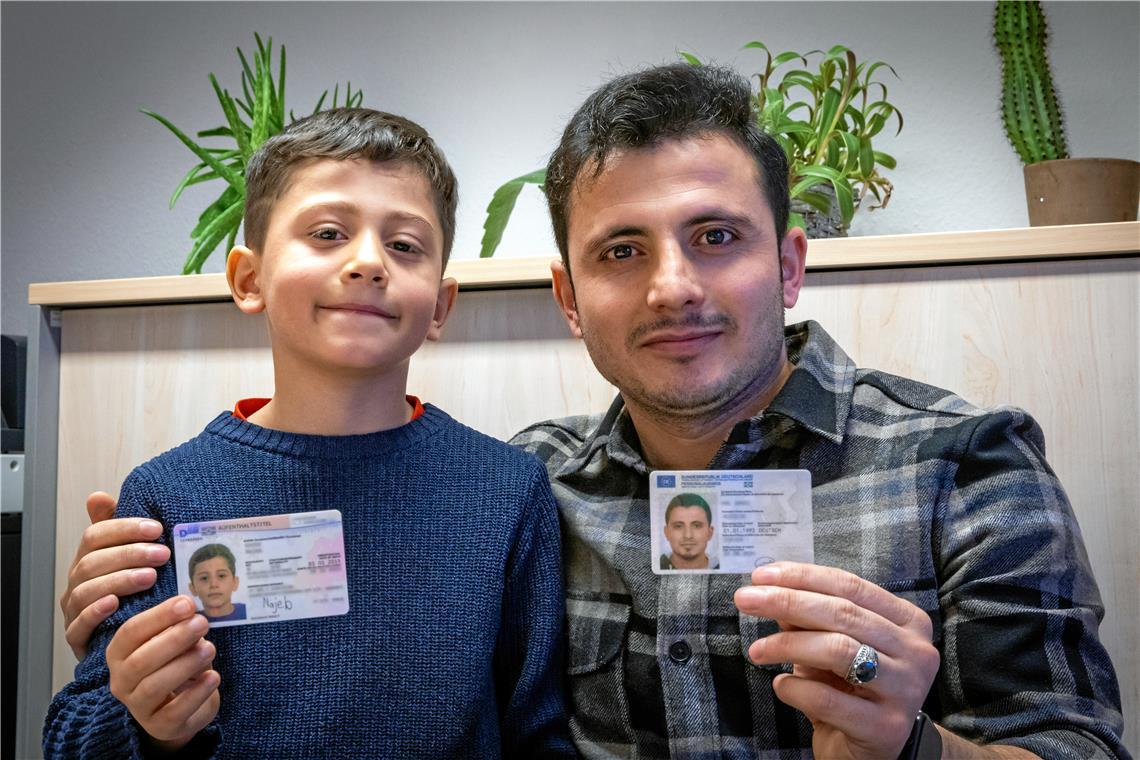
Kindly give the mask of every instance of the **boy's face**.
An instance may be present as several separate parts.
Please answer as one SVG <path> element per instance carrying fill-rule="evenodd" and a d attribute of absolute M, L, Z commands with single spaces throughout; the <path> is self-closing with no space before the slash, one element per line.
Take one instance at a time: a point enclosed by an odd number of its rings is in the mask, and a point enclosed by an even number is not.
<path fill-rule="evenodd" d="M 271 211 L 263 250 L 256 254 L 239 245 L 231 253 L 227 271 L 237 304 L 248 313 L 266 310 L 275 361 L 291 369 L 347 370 L 354 372 L 407 372 L 407 360 L 426 339 L 436 339 L 455 299 L 456 281 L 441 281 L 443 234 L 429 183 L 419 170 L 407 163 L 376 163 L 359 159 L 315 159 L 295 167 L 288 186 Z"/>
<path fill-rule="evenodd" d="M 238 589 L 239 579 L 231 570 L 225 557 L 216 557 L 196 563 L 190 582 L 191 592 L 201 600 L 206 617 L 215 617 L 232 612 L 231 596 Z"/>

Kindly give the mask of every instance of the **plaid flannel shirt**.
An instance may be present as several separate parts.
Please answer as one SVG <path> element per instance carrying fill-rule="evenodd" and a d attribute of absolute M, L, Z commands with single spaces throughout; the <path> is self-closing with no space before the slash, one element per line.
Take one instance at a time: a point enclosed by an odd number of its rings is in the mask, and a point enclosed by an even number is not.
<path fill-rule="evenodd" d="M 1103 611 L 1076 520 L 1056 476 L 1044 460 L 1042 431 L 1025 412 L 1012 408 L 984 411 L 943 390 L 880 372 L 858 369 L 818 324 L 807 322 L 786 329 L 789 357 L 797 367 L 764 413 L 736 424 L 708 469 L 802 468 L 811 471 L 816 563 L 846 569 L 921 607 L 931 618 L 941 666 L 923 709 L 943 726 L 972 740 L 1018 745 L 1047 758 L 1128 757 L 1121 743 L 1122 720 L 1116 675 L 1096 633 Z M 566 573 L 572 735 L 584 757 L 673 758 L 811 758 L 812 727 L 804 716 L 776 699 L 770 683 L 787 666 L 754 666 L 745 655 L 750 642 L 777 630 L 773 621 L 739 614 L 731 599 L 747 575 L 657 576 L 651 568 L 648 474 L 634 427 L 619 395 L 607 414 L 544 422 L 522 431 L 511 441 L 545 461 L 561 512 Z"/>

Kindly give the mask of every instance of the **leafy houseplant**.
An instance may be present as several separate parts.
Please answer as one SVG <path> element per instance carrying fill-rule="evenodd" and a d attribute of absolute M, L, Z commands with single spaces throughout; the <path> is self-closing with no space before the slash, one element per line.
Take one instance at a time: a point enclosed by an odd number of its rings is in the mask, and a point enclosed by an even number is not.
<path fill-rule="evenodd" d="M 784 52 L 774 57 L 762 42 L 752 41 L 743 48 L 763 50 L 767 57 L 764 69 L 756 75 L 760 82 L 755 97 L 759 126 L 777 140 L 789 159 L 789 185 L 792 207 L 789 225 L 805 227 L 810 237 L 845 235 L 859 202 L 870 194 L 877 201 L 873 208 L 887 207 L 894 186 L 877 168 L 895 169 L 896 161 L 891 155 L 874 149 L 873 141 L 893 118 L 897 123 L 896 135 L 903 128 L 902 114 L 887 99 L 887 87 L 874 76 L 881 69 L 895 70 L 882 61 L 858 63 L 853 52 L 842 46 L 806 53 Z M 497 189 L 487 210 L 480 257 L 493 256 L 521 189 L 528 183 L 542 185 L 546 174 L 541 170 L 513 179 Z M 788 70 L 776 77 L 776 70 L 796 60 L 806 67 L 809 58 L 819 56 L 815 71 L 804 68 Z M 681 56 L 693 65 L 702 65 L 697 56 L 682 52 Z"/>
<path fill-rule="evenodd" d="M 904 127 L 901 112 L 887 100 L 887 87 L 874 76 L 883 68 L 895 73 L 893 68 L 883 61 L 857 63 L 855 53 L 841 45 L 802 54 L 790 51 L 774 56 L 762 42 L 752 40 L 743 48 L 762 50 L 766 56 L 765 67 L 757 74 L 758 86 L 755 98 L 759 126 L 780 144 L 789 160 L 789 187 L 793 211 L 788 224 L 805 228 L 811 238 L 845 235 L 860 201 L 872 195 L 877 203 L 871 209 L 886 207 L 894 187 L 880 172 L 879 167 L 894 169 L 897 163 L 891 155 L 874 149 L 873 142 L 893 118 L 897 123 L 896 135 Z M 680 54 L 694 66 L 702 63 L 694 55 Z M 803 67 L 788 69 L 777 75 L 777 70 L 796 61 Z M 810 58 L 819 58 L 813 69 L 808 67 Z"/>
<path fill-rule="evenodd" d="M 285 126 L 285 78 L 286 54 L 284 45 L 280 46 L 278 74 L 274 81 L 272 62 L 272 37 L 263 43 L 261 36 L 255 33 L 256 48 L 252 67 L 240 47 L 237 51 L 242 67 L 241 81 L 242 97 L 235 97 L 221 87 L 212 72 L 209 77 L 225 118 L 225 125 L 197 132 L 197 138 L 230 138 L 234 144 L 230 147 L 204 146 L 195 142 L 167 119 L 149 110 L 140 110 L 165 126 L 199 159 L 199 163 L 190 169 L 175 189 L 169 203 L 172 209 L 186 187 L 215 179 L 225 180 L 226 187 L 218 198 L 204 210 L 190 236 L 194 242 L 183 267 L 183 274 L 200 273 L 204 262 L 223 240 L 227 240 L 227 249 L 233 245 L 241 223 L 245 197 L 244 172 L 250 157 L 265 140 L 283 130 Z M 350 82 L 346 88 L 344 106 L 358 106 L 363 100 L 362 90 L 353 91 Z M 319 98 L 313 113 L 320 111 L 328 94 L 327 89 Z M 332 109 L 338 106 L 339 90 L 339 85 L 333 90 Z M 297 120 L 290 110 L 289 122 Z"/>
<path fill-rule="evenodd" d="M 997 0 L 994 19 L 994 41 L 1002 60 L 1002 119 L 1007 137 L 1023 163 L 1030 224 L 1034 226 L 1133 220 L 1137 219 L 1137 196 L 1140 191 L 1140 163 L 1118 159 L 1069 159 L 1060 106 L 1053 83 L 1046 49 L 1048 33 L 1044 13 L 1038 1 Z"/>

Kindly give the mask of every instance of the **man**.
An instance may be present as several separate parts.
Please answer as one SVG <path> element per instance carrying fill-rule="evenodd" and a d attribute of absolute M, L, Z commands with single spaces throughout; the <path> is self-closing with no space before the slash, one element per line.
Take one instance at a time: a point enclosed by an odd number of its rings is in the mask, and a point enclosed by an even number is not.
<path fill-rule="evenodd" d="M 513 440 L 545 461 L 563 518 L 573 738 L 588 757 L 749 757 L 892 758 L 919 747 L 924 758 L 1125 757 L 1116 676 L 1095 631 L 1103 612 L 1071 508 L 1042 454 L 1042 431 L 1017 409 L 985 413 L 948 392 L 882 373 L 858 369 L 818 324 L 782 325 L 802 286 L 807 245 L 802 229 L 788 229 L 787 163 L 777 143 L 756 130 L 747 81 L 724 69 L 674 65 L 615 78 L 591 95 L 571 120 L 550 162 L 545 186 L 562 261 L 553 266 L 554 295 L 573 333 L 583 339 L 596 366 L 622 392 L 606 414 L 535 424 Z M 757 569 L 743 589 L 739 575 L 653 574 L 648 496 L 651 469 L 805 469 L 811 472 L 816 565 L 777 563 Z M 161 528 L 117 521 L 88 529 L 63 599 L 72 647 L 82 647 L 92 627 L 114 604 L 112 597 L 149 583 L 149 572 L 129 569 L 164 562 L 165 548 L 125 543 L 155 539 Z M 88 511 L 105 509 L 105 497 L 95 497 Z"/>
<path fill-rule="evenodd" d="M 718 569 L 718 562 L 711 562 L 706 550 L 714 532 L 712 510 L 706 499 L 698 494 L 684 493 L 673 497 L 666 506 L 664 517 L 664 534 L 672 550 L 672 554 L 660 556 L 660 569 L 695 570 Z"/>

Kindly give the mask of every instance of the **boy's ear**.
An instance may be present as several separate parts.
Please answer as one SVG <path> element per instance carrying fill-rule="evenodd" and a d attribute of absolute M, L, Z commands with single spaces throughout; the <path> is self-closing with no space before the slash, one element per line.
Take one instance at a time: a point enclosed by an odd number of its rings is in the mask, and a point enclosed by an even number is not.
<path fill-rule="evenodd" d="M 582 333 L 580 325 L 573 285 L 570 275 L 561 261 L 553 261 L 551 265 L 553 292 L 554 298 L 568 325 L 573 336 L 577 338 L 582 338 Z"/>
<path fill-rule="evenodd" d="M 448 277 L 441 280 L 431 326 L 427 335 L 427 340 L 436 341 L 440 339 L 443 327 L 452 312 L 457 299 L 458 283 L 455 278 Z"/>
<path fill-rule="evenodd" d="M 258 280 L 261 259 L 250 249 L 242 245 L 235 245 L 228 255 L 226 268 L 227 280 L 234 301 L 240 310 L 247 314 L 255 314 L 264 310 L 265 306 Z"/>

